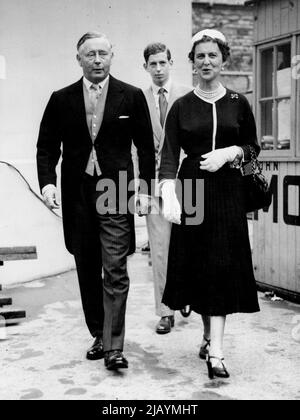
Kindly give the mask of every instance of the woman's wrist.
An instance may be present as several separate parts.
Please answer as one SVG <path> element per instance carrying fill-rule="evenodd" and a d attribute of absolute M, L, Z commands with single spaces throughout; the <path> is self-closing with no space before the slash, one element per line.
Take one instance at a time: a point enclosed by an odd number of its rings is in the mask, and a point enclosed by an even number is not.
<path fill-rule="evenodd" d="M 240 169 L 244 161 L 244 153 L 243 148 L 238 146 L 233 146 L 236 147 L 236 155 L 232 162 L 230 163 L 230 167 L 236 169 Z"/>

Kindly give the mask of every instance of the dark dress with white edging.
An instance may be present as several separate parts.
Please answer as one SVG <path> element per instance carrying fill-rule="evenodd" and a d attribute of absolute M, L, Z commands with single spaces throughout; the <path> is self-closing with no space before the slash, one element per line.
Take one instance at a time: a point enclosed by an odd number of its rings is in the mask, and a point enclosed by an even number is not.
<path fill-rule="evenodd" d="M 202 159 L 202 155 L 211 151 L 214 128 L 213 106 L 215 106 L 217 121 L 217 131 L 215 139 L 215 149 L 236 145 L 243 147 L 246 160 L 248 151 L 247 145 L 252 145 L 259 152 L 255 121 L 247 98 L 228 89 L 225 95 L 213 105 L 201 99 L 192 92 L 177 100 L 170 111 L 166 124 L 166 133 L 159 176 L 160 180 L 167 179 L 176 179 L 181 147 L 187 156 L 182 163 L 178 175 L 186 203 L 182 202 L 182 225 L 173 225 L 169 253 L 167 280 L 163 302 L 172 309 L 178 310 L 188 305 L 196 312 L 203 315 L 218 316 L 241 312 L 250 313 L 259 311 L 257 292 L 253 269 L 244 199 L 243 179 L 240 170 L 231 168 L 228 164 L 215 173 L 200 170 L 199 163 Z M 191 204 L 197 208 L 193 218 L 190 212 Z M 203 222 L 199 223 L 203 204 L 204 216 Z M 192 184 L 192 193 L 188 190 Z M 204 194 L 200 185 L 204 186 Z"/>

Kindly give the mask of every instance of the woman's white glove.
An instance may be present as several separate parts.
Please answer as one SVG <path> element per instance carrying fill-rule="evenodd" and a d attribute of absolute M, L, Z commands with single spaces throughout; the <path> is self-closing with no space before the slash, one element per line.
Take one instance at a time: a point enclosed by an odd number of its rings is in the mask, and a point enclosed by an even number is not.
<path fill-rule="evenodd" d="M 237 146 L 232 146 L 227 148 L 217 149 L 202 156 L 205 160 L 200 163 L 200 169 L 205 170 L 211 172 L 215 172 L 222 168 L 225 164 L 229 162 L 229 163 L 233 162 L 237 156 L 243 157 L 243 149 Z"/>
<path fill-rule="evenodd" d="M 181 224 L 181 207 L 177 198 L 175 188 L 175 181 L 171 180 L 167 181 L 164 181 L 161 187 L 161 193 L 163 201 L 163 207 L 162 212 L 165 219 L 171 223 Z"/>

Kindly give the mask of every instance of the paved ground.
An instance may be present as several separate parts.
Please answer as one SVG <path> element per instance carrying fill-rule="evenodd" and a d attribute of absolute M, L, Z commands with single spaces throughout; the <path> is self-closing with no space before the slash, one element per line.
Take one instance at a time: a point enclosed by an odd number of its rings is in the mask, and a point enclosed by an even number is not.
<path fill-rule="evenodd" d="M 202 331 L 199 315 L 194 314 L 187 320 L 176 314 L 176 326 L 171 335 L 159 336 L 154 333 L 156 322 L 151 272 L 146 255 L 137 254 L 129 260 L 131 287 L 128 304 L 126 354 L 130 363 L 130 369 L 123 373 L 112 373 L 105 370 L 102 361 L 89 362 L 85 358 L 85 352 L 91 341 L 83 321 L 75 271 L 53 278 L 46 279 L 9 290 L 9 294 L 17 305 L 27 310 L 27 319 L 22 325 L 6 328 L 7 336 L 4 340 L 4 328 L 0 329 L 0 354 L 0 400 L 9 399 L 59 399 L 63 400 L 78 399 L 104 400 L 109 399 L 182 399 L 186 400 L 257 399 L 300 399 L 300 306 L 282 302 L 273 302 L 260 295 L 261 313 L 252 315 L 236 315 L 229 318 L 225 346 L 228 366 L 232 376 L 230 380 L 208 380 L 206 366 L 197 356 L 201 339 Z"/>

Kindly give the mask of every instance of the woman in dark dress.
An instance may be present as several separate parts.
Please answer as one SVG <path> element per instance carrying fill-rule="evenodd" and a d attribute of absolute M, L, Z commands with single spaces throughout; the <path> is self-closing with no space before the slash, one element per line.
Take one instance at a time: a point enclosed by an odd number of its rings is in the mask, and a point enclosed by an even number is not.
<path fill-rule="evenodd" d="M 242 95 L 224 88 L 219 81 L 219 76 L 230 54 L 230 50 L 223 34 L 214 30 L 204 30 L 195 35 L 192 41 L 192 50 L 189 56 L 194 65 L 198 75 L 199 83 L 194 91 L 177 100 L 170 111 L 166 125 L 166 133 L 160 170 L 160 182 L 164 207 L 164 216 L 173 224 L 169 254 L 167 281 L 163 302 L 174 310 L 179 310 L 188 305 L 196 312 L 202 315 L 204 327 L 204 335 L 199 355 L 201 359 L 206 359 L 209 371 L 209 377 L 229 377 L 223 354 L 223 339 L 227 315 L 235 313 L 251 313 L 259 311 L 258 300 L 252 262 L 244 200 L 243 180 L 239 165 L 250 158 L 249 144 L 259 153 L 255 121 L 247 99 Z M 176 178 L 183 185 L 184 181 L 191 180 L 193 200 L 196 196 L 196 180 L 204 180 L 204 218 L 202 223 L 191 224 L 191 215 L 187 213 L 184 205 L 180 206 L 175 191 Z M 177 177 L 181 148 L 187 156 L 181 166 Z M 182 197 L 188 198 L 188 187 L 184 186 Z"/>

